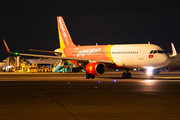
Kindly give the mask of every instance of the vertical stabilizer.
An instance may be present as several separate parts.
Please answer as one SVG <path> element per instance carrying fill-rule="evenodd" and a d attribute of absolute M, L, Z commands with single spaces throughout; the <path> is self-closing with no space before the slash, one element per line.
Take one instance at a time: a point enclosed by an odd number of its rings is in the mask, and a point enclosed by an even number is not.
<path fill-rule="evenodd" d="M 76 45 L 74 44 L 68 31 L 63 19 L 62 16 L 58 16 L 57 19 L 58 31 L 60 44 L 60 48 L 62 49 L 68 47 L 72 47 Z"/>

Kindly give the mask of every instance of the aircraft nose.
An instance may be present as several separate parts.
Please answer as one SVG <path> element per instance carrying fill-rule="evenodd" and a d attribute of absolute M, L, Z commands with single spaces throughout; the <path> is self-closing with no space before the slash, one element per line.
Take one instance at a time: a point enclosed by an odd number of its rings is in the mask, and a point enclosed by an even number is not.
<path fill-rule="evenodd" d="M 170 64 L 171 60 L 169 57 L 170 56 L 165 55 L 167 56 L 165 56 L 162 58 L 161 59 L 163 62 L 163 67 L 164 67 Z M 164 58 L 164 59 L 163 60 L 163 58 Z"/>
<path fill-rule="evenodd" d="M 154 64 L 160 68 L 161 66 L 161 68 L 164 67 L 165 67 L 170 64 L 171 60 L 169 57 L 170 56 L 165 55 L 161 55 L 157 57 L 159 58 L 158 59 L 156 59 L 156 63 Z"/>

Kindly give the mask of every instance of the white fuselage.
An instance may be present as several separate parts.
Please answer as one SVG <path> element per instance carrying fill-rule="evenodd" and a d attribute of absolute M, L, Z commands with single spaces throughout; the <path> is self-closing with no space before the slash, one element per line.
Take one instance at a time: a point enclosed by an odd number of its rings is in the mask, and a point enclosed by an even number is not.
<path fill-rule="evenodd" d="M 112 54 L 115 63 L 120 66 L 124 66 L 128 68 L 146 68 L 152 66 L 150 67 L 156 68 L 160 68 L 166 66 L 170 63 L 170 59 L 168 55 L 167 54 L 163 52 L 164 53 L 157 53 L 151 54 L 149 53 L 153 50 L 156 50 L 163 51 L 159 46 L 151 44 L 138 44 L 136 45 L 117 45 L 112 47 L 111 51 L 115 53 L 113 54 Z"/>

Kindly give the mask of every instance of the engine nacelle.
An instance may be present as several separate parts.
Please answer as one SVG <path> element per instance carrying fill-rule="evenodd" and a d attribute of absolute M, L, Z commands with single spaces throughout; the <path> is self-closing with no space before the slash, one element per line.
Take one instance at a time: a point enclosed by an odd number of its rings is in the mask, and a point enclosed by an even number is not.
<path fill-rule="evenodd" d="M 174 71 L 178 70 L 178 68 L 165 68 L 165 69 L 167 72 Z"/>
<path fill-rule="evenodd" d="M 105 72 L 106 68 L 104 64 L 102 63 L 96 62 L 94 63 L 88 63 L 86 67 L 86 71 L 89 75 L 90 74 L 94 76 L 97 76 L 103 74 Z"/>

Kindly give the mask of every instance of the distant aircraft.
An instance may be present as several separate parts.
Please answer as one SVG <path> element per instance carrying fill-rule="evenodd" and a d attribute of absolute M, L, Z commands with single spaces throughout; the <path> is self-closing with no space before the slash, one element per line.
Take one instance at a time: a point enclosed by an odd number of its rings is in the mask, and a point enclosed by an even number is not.
<path fill-rule="evenodd" d="M 176 71 L 176 70 L 180 69 L 180 53 L 177 53 L 177 56 L 173 57 L 171 57 L 171 61 L 170 64 L 165 67 L 165 70 L 168 72 Z M 169 54 L 170 54 L 170 53 L 169 52 Z"/>
<path fill-rule="evenodd" d="M 171 57 L 171 61 L 170 64 L 165 67 L 165 70 L 168 72 L 175 71 L 179 69 L 180 69 L 180 53 L 177 53 L 177 56 L 173 57 Z"/>
<path fill-rule="evenodd" d="M 34 54 L 14 53 L 10 51 L 5 41 L 3 39 L 7 52 L 18 55 L 26 56 L 30 56 L 42 58 L 51 58 L 65 60 L 72 60 L 76 61 L 82 65 L 83 65 L 86 70 L 86 78 L 89 79 L 89 78 L 94 79 L 96 75 L 97 76 L 103 74 L 106 70 L 106 68 L 121 69 L 121 68 L 126 70 L 127 71 L 122 73 L 122 78 L 131 78 L 131 74 L 128 70 L 135 68 L 139 68 L 143 70 L 144 72 L 148 74 L 149 78 L 153 78 L 153 76 L 157 72 L 152 70 L 155 69 L 161 68 L 167 66 L 170 62 L 171 61 L 169 57 L 165 51 L 160 47 L 158 45 L 150 44 L 128 44 L 106 45 L 100 45 L 80 46 L 76 46 L 73 42 L 70 36 L 63 19 L 61 16 L 57 16 L 58 31 L 60 44 L 60 48 L 53 50 L 55 51 L 35 50 L 30 50 L 33 51 L 46 52 L 51 53 L 55 53 L 57 56 L 40 55 Z M 153 52 L 155 51 L 156 53 Z"/>
<path fill-rule="evenodd" d="M 9 66 L 4 62 L 0 62 L 0 68 L 3 68 Z"/>
<path fill-rule="evenodd" d="M 169 55 L 171 60 L 170 64 L 164 67 L 167 72 L 170 72 L 175 71 L 179 69 L 180 69 L 180 53 L 177 53 L 173 43 L 171 43 L 171 46 L 173 54 L 172 56 L 171 53 L 168 53 L 168 55 Z"/>
<path fill-rule="evenodd" d="M 0 62 L 0 71 L 1 71 L 3 67 L 3 71 L 5 68 L 6 70 L 12 67 L 7 65 L 9 64 L 6 63 L 6 60 L 3 60 L 3 62 Z"/>

